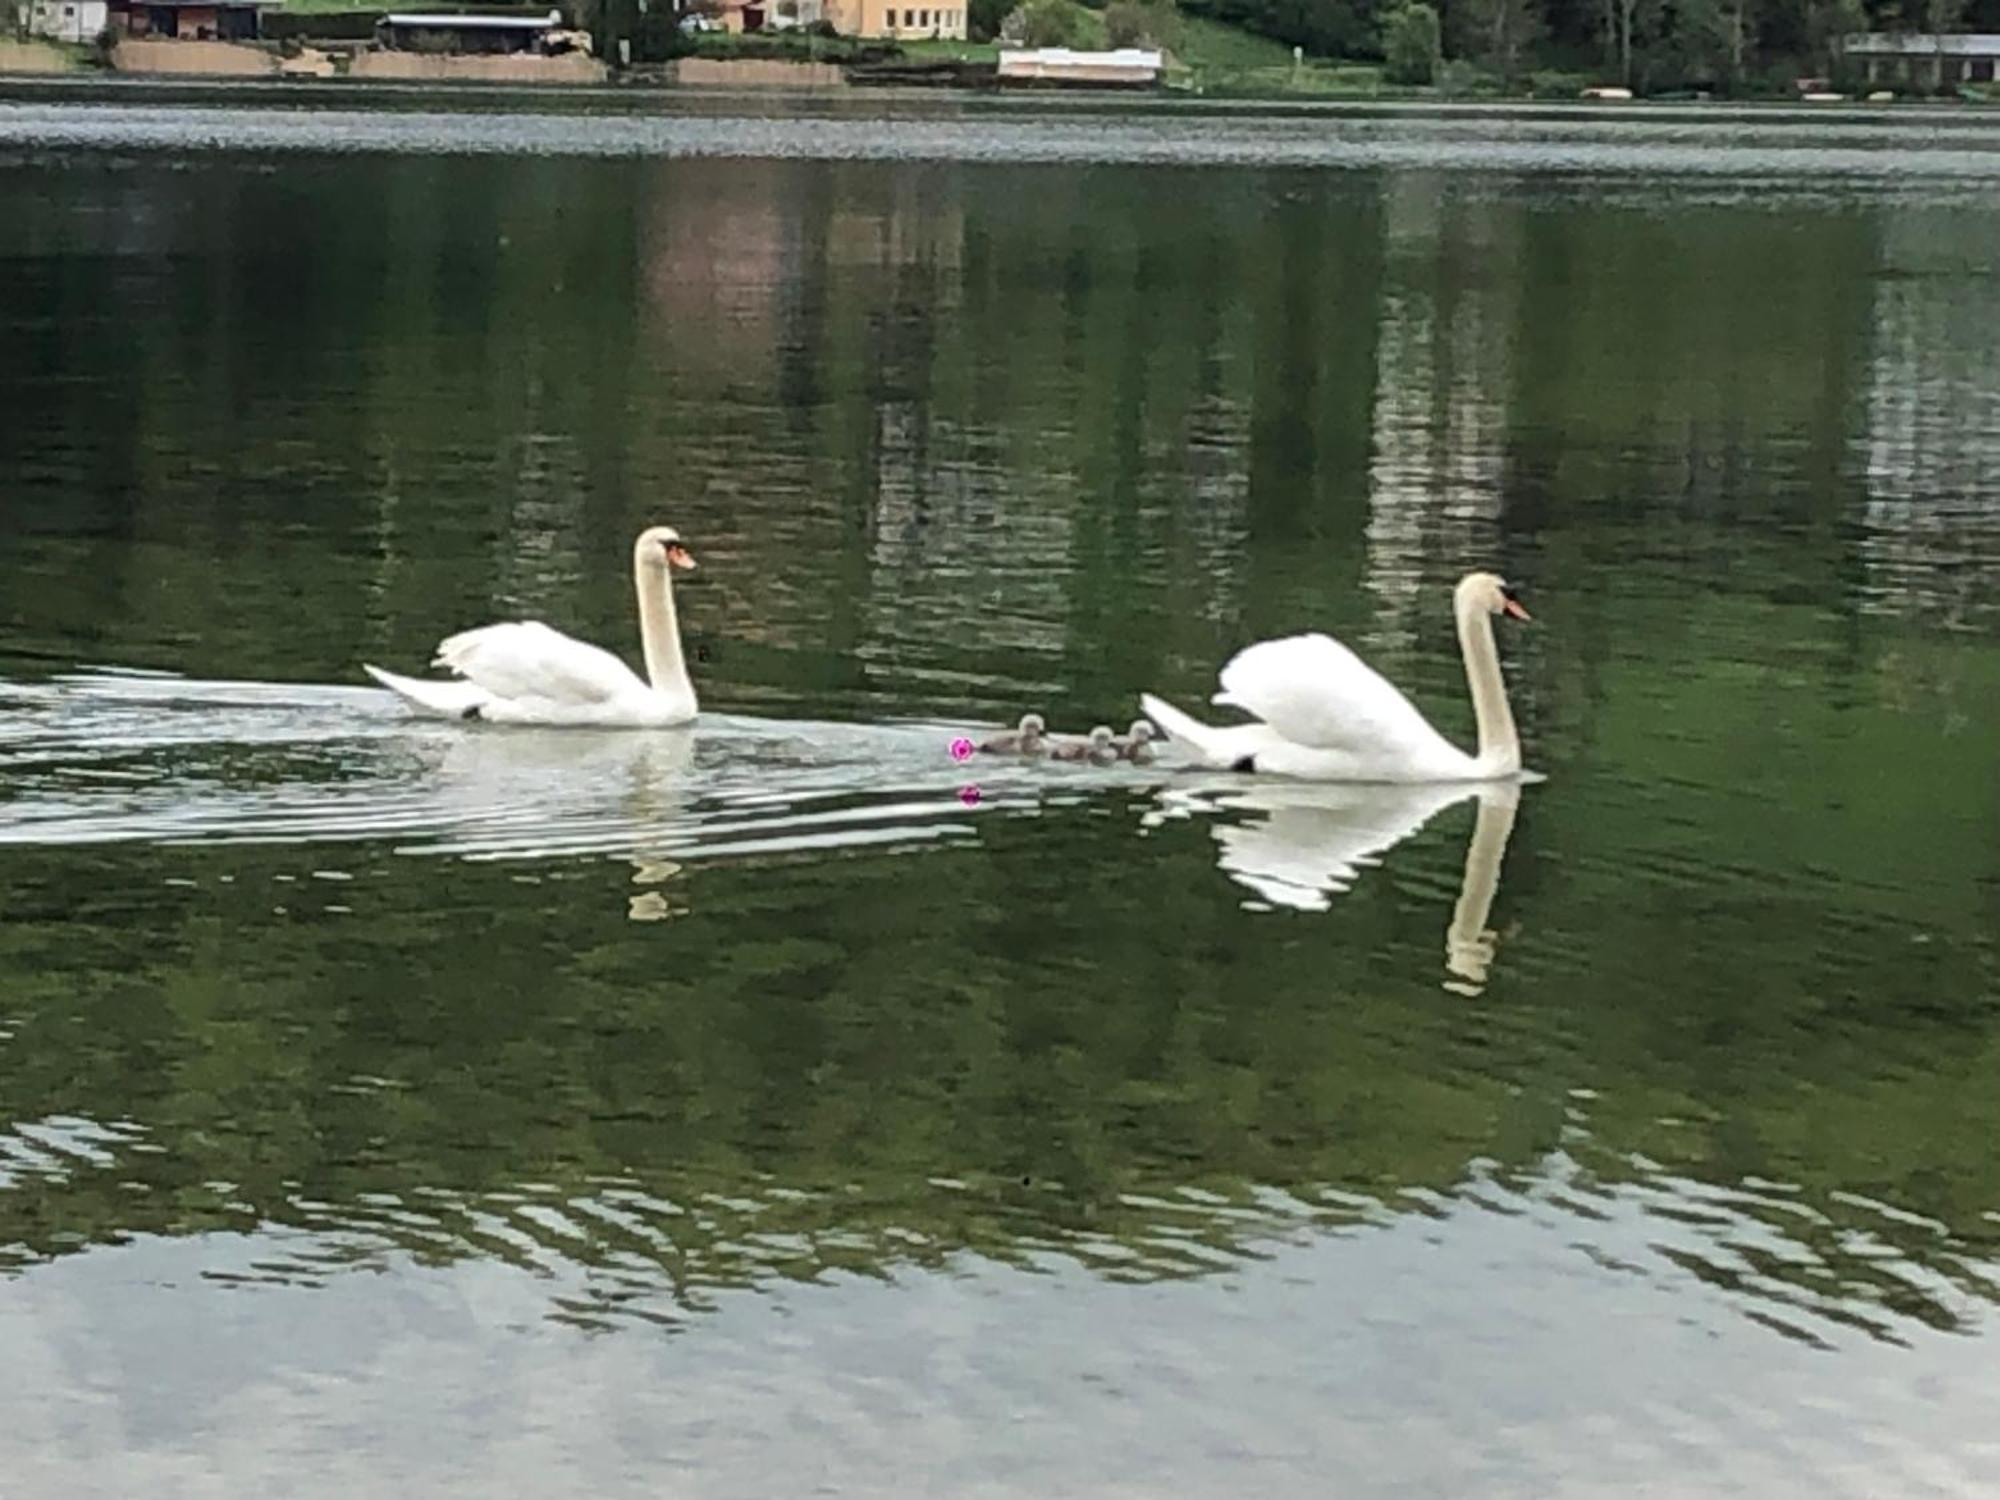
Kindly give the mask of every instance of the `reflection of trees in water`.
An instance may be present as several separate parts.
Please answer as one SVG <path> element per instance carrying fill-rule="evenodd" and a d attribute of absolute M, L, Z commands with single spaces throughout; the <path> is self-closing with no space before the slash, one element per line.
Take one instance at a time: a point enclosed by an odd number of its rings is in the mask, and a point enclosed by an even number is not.
<path fill-rule="evenodd" d="M 1547 892 L 1534 854 L 1491 895 L 1504 830 L 1462 808 L 1441 814 L 1322 912 L 1244 915 L 1215 902 L 1217 844 L 1206 827 L 1175 822 L 1136 845 L 1129 822 L 1053 816 L 989 821 L 983 848 L 894 857 L 692 866 L 642 890 L 653 860 L 494 866 L 360 857 L 362 881 L 271 885 L 298 857 L 131 850 L 121 883 L 152 892 L 166 867 L 199 877 L 133 941 L 124 905 L 92 908 L 79 865 L 36 852 L 17 876 L 48 905 L 0 937 L 17 988 L 1 1060 L 11 1112 L 0 1233 L 18 1265 L 147 1233 L 260 1232 L 264 1275 L 309 1282 L 401 1252 L 423 1259 L 495 1258 L 549 1273 L 556 1314 L 580 1320 L 698 1315 L 716 1292 L 772 1279 L 941 1267 L 962 1252 L 1023 1264 L 1053 1252 L 1115 1279 L 1196 1275 L 1235 1265 L 1273 1239 L 1482 1207 L 1559 1216 L 1567 1238 L 1616 1262 L 1634 1236 L 1592 1229 L 1600 1215 L 1657 1220 L 1639 1275 L 1692 1268 L 1748 1312 L 1802 1332 L 1846 1322 L 1889 1336 L 1909 1317 L 1949 1326 L 1992 1292 L 1990 1043 L 1892 1006 L 1823 1025 L 1812 983 L 1768 987 L 1758 1008 L 1708 1001 L 1728 1037 L 1688 1046 L 1686 1004 L 1712 995 L 1675 935 L 1621 890 L 1635 876 Z M 1492 900 L 1505 925 L 1593 932 L 1601 950 L 1510 944 L 1477 997 L 1440 990 L 1440 931 L 1461 963 Z M 1774 975 L 1825 940 L 1816 925 L 1757 910 L 1759 882 L 1749 874 L 1706 897 L 1717 913 L 1755 921 Z M 688 889 L 671 922 L 631 924 L 630 894 Z M 1864 1055 L 1926 1079 L 1915 1091 L 1858 1065 Z M 1950 959 L 1930 978 L 1946 993 L 1980 982 Z M 1702 1062 L 1713 1044 L 1742 1062 L 1719 1079 Z M 1840 952 L 1832 969 L 1881 982 Z"/>
<path fill-rule="evenodd" d="M 1519 208 L 1450 192 L 1447 176 L 1402 175 L 1385 189 L 1388 268 L 1381 303 L 1367 535 L 1367 586 L 1376 603 L 1374 628 L 1366 641 L 1386 666 L 1406 655 L 1438 615 L 1437 569 L 1493 557 L 1504 496 L 1511 343 L 1519 333 Z M 1463 274 L 1470 264 L 1482 268 L 1475 278 Z"/>
<path fill-rule="evenodd" d="M 1858 554 L 1872 602 L 1924 595 L 1954 619 L 1975 608 L 1993 434 L 1983 213 L 1799 202 L 1773 213 L 1703 199 L 1674 214 L 1549 183 L 1510 197 L 1467 175 L 958 170 L 843 162 L 460 162 L 396 158 L 336 164 L 303 201 L 257 173 L 112 183 L 150 255 L 121 273 L 137 318 L 129 355 L 90 337 L 86 285 L 32 288 L 59 316 L 58 364 L 91 380 L 38 386 L 30 416 L 99 516 L 79 564 L 100 614 L 141 616 L 140 640 L 202 640 L 215 675 L 330 674 L 498 611 L 541 613 L 592 639 L 622 640 L 631 626 L 624 539 L 668 511 L 716 563 L 688 610 L 691 631 L 730 648 L 708 674 L 737 689 L 877 702 L 889 681 L 914 684 L 925 705 L 1013 709 L 1050 690 L 1101 716 L 1143 681 L 1171 686 L 1248 637 L 1313 622 L 1389 652 L 1382 665 L 1418 685 L 1447 629 L 1421 603 L 1473 559 L 1565 577 L 1607 562 L 1577 550 L 1603 521 L 1713 525 L 1703 545 L 1754 547 L 1765 586 L 1839 598 Z M 313 300 L 246 248 L 249 224 L 312 256 Z M 1841 528 L 1848 449 L 1871 455 L 1864 526 Z M 1674 532 L 1651 530 L 1625 550 L 1670 565 Z M 134 565 L 138 534 L 179 540 Z M 181 252 L 217 274 L 172 273 Z"/>
<path fill-rule="evenodd" d="M 1853 441 L 1866 495 L 1860 509 L 1860 555 L 1865 571 L 1864 606 L 1908 614 L 1956 628 L 1973 627 L 1990 614 L 2000 580 L 2000 470 L 1994 455 L 2000 440 L 2000 340 L 1994 336 L 1993 274 L 1999 268 L 1988 214 L 1914 209 L 1887 220 L 1880 231 L 1880 262 L 1873 284 L 1872 346 L 1867 371 L 1865 425 Z"/>

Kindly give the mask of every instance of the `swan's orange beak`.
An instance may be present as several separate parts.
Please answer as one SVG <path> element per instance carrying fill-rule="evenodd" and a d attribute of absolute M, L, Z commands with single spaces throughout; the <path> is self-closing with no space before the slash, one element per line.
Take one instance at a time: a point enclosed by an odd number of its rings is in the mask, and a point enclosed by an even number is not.
<path fill-rule="evenodd" d="M 1532 620 L 1532 616 L 1517 600 L 1508 596 L 1503 602 L 1503 611 L 1507 616 L 1524 622 Z"/>
<path fill-rule="evenodd" d="M 666 551 L 667 560 L 673 567 L 683 570 L 694 570 L 697 565 L 690 552 L 679 542 L 668 544 Z"/>

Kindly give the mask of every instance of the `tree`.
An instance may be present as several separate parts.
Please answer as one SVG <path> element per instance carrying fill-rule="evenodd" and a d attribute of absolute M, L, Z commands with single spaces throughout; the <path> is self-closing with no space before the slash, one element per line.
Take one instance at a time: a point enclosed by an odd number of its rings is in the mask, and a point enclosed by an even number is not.
<path fill-rule="evenodd" d="M 1635 57 L 1654 37 L 1660 10 L 1659 0 L 1599 0 L 1607 61 L 1615 71 L 1621 83 L 1632 87 L 1635 77 Z"/>
<path fill-rule="evenodd" d="M 1380 50 L 1386 8 L 1377 0 L 1183 0 L 1180 8 L 1187 13 L 1237 26 L 1317 55 L 1338 56 L 1372 56 Z"/>
<path fill-rule="evenodd" d="M 1021 39 L 1030 47 L 1068 47 L 1087 46 L 1095 40 L 1093 33 L 1099 30 L 1101 25 L 1094 16 L 1073 0 L 1029 0 L 1019 9 Z"/>
<path fill-rule="evenodd" d="M 1127 47 L 1148 44 L 1170 48 L 1178 44 L 1180 33 L 1179 16 L 1170 4 L 1144 3 L 1140 0 L 1112 0 L 1103 17 L 1109 44 L 1114 47 Z"/>
<path fill-rule="evenodd" d="M 1433 80 L 1440 60 L 1441 48 L 1439 17 L 1436 10 L 1427 3 L 1412 3 L 1390 12 L 1384 20 L 1382 43 L 1388 77 L 1393 82 L 1406 85 L 1426 85 Z"/>
<path fill-rule="evenodd" d="M 1679 0 L 1676 10 L 1675 39 L 1689 77 L 1733 93 L 1742 87 L 1762 24 L 1764 0 Z"/>
<path fill-rule="evenodd" d="M 1843 36 L 1868 29 L 1869 15 L 1861 0 L 1806 0 L 1804 15 L 1805 38 L 1814 65 L 1830 76 L 1840 57 L 1840 41 Z"/>
<path fill-rule="evenodd" d="M 1544 29 L 1538 0 L 1468 0 L 1461 8 L 1463 36 L 1459 49 L 1505 79 L 1512 81 L 1526 72 L 1532 60 L 1533 50 L 1543 37 Z"/>
<path fill-rule="evenodd" d="M 967 11 L 968 31 L 973 40 L 990 40 L 999 36 L 1010 12 L 1014 10 L 1013 0 L 969 0 Z"/>

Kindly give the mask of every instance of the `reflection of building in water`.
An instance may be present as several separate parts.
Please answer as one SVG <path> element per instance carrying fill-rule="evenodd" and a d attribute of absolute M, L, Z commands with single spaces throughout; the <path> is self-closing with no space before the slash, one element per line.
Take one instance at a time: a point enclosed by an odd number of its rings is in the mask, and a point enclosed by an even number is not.
<path fill-rule="evenodd" d="M 1250 405 L 1215 392 L 1197 401 L 1188 413 L 1181 458 L 1188 503 L 1185 524 L 1189 547 L 1181 568 L 1200 583 L 1197 595 L 1213 613 L 1235 612 L 1244 602 L 1237 581 L 1245 572 L 1250 529 L 1249 514 L 1250 489 L 1246 461 L 1252 445 Z M 1237 624 L 1233 617 L 1220 623 Z"/>
<path fill-rule="evenodd" d="M 1444 177 L 1404 172 L 1391 178 L 1383 194 L 1387 250 L 1373 411 L 1366 583 L 1379 600 L 1376 647 L 1394 650 L 1411 642 L 1419 619 L 1435 613 L 1435 601 L 1426 609 L 1425 586 L 1492 552 L 1491 530 L 1500 513 L 1517 278 L 1505 269 L 1518 258 L 1517 225 L 1498 200 L 1474 200 L 1458 194 Z"/>
<path fill-rule="evenodd" d="M 936 184 L 921 174 L 899 174 L 881 181 L 879 191 L 838 199 L 838 206 L 829 208 L 824 235 L 824 259 L 828 266 L 898 270 L 915 268 L 934 273 L 960 271 L 964 250 L 964 213 L 955 198 L 941 195 Z M 942 281 L 936 288 L 947 306 L 956 301 L 956 280 Z"/>
<path fill-rule="evenodd" d="M 1961 616 L 1975 597 L 1991 600 L 2000 577 L 2000 340 L 1993 335 L 2000 313 L 1994 278 L 2000 264 L 1989 211 L 1903 209 L 1884 217 L 1875 291 L 1864 430 L 1857 439 L 1855 456 L 1865 487 L 1860 550 L 1871 602 L 1879 607 Z"/>
<path fill-rule="evenodd" d="M 870 466 L 866 489 L 922 495 L 935 448 L 917 425 L 929 403 L 895 394 L 927 391 L 940 345 L 932 326 L 955 307 L 965 228 L 955 180 L 944 174 L 887 171 L 870 163 L 673 161 L 656 169 L 640 230 L 640 307 L 652 408 L 664 414 L 653 430 L 634 435 L 650 483 L 665 493 L 700 493 L 723 518 L 735 487 L 751 482 L 796 500 L 781 512 L 760 505 L 757 539 L 732 538 L 722 518 L 708 528 L 717 548 L 752 547 L 776 564 L 736 576 L 713 626 L 731 638 L 794 647 L 825 643 L 824 599 L 854 587 L 841 559 L 853 555 L 851 497 Z"/>
<path fill-rule="evenodd" d="M 921 401 L 884 402 L 876 412 L 876 483 L 870 547 L 871 574 L 867 655 L 901 655 L 914 645 L 961 649 L 1004 638 L 1011 650 L 1054 653 L 1062 650 L 1068 606 L 1067 566 L 1079 497 L 1046 470 L 1016 468 L 999 453 L 983 453 L 981 437 L 931 413 Z"/>
<path fill-rule="evenodd" d="M 767 375 L 777 341 L 779 300 L 783 286 L 797 280 L 800 267 L 799 200 L 785 191 L 793 163 L 733 162 L 670 162 L 656 178 L 640 231 L 644 310 L 653 342 L 669 350 L 675 373 L 713 378 L 724 371 L 740 376 Z"/>
<path fill-rule="evenodd" d="M 663 167 L 650 195 L 640 250 L 645 308 L 655 340 L 670 349 L 678 374 L 692 357 L 746 375 L 767 370 L 780 345 L 797 332 L 794 313 L 809 291 L 840 292 L 856 309 L 877 309 L 902 273 L 919 272 L 929 281 L 933 305 L 948 306 L 955 280 L 935 285 L 937 275 L 956 272 L 963 256 L 964 219 L 947 186 L 927 174 L 891 174 L 821 162 L 674 162 Z M 887 287 L 869 284 L 870 276 L 890 273 Z"/>

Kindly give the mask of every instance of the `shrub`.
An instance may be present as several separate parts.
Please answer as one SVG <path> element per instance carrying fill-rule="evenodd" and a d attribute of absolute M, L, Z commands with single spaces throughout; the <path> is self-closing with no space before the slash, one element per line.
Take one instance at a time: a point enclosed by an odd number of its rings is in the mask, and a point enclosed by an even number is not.
<path fill-rule="evenodd" d="M 1428 3 L 1411 3 L 1389 12 L 1383 23 L 1383 48 L 1387 74 L 1391 81 L 1406 86 L 1417 86 L 1431 83 L 1440 64 L 1441 30 L 1437 11 Z"/>
<path fill-rule="evenodd" d="M 1100 43 L 1104 32 L 1104 22 L 1073 0 L 1029 0 L 1018 12 L 1021 18 L 1020 37 L 1030 48 L 1055 47 L 1090 48 Z"/>
<path fill-rule="evenodd" d="M 1453 59 L 1442 64 L 1436 74 L 1436 83 L 1440 93 L 1451 98 L 1492 97 L 1505 93 L 1503 80 L 1496 74 L 1464 59 Z"/>
<path fill-rule="evenodd" d="M 1173 49 L 1180 39 L 1179 15 L 1170 4 L 1145 3 L 1141 0 L 1113 0 L 1102 15 L 1107 41 L 1112 48 L 1150 45 Z"/>
<path fill-rule="evenodd" d="M 1529 92 L 1535 99 L 1577 99 L 1584 89 L 1600 81 L 1594 74 L 1550 69 L 1534 70 L 1529 75 Z"/>

